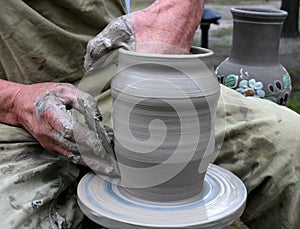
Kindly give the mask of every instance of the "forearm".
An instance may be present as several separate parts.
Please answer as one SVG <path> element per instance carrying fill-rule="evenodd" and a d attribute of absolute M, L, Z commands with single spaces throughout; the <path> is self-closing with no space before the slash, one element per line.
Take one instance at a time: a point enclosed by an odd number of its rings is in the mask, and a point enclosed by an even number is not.
<path fill-rule="evenodd" d="M 19 109 L 16 106 L 15 102 L 16 98 L 24 85 L 18 84 L 16 83 L 3 80 L 0 80 L 0 123 L 3 123 L 16 126 L 20 126 L 21 125 L 18 120 L 16 109 Z"/>

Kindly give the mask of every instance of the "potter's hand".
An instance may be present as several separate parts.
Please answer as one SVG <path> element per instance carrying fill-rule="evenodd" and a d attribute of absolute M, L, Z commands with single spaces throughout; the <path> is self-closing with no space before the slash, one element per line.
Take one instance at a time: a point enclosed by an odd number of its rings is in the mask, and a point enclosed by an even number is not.
<path fill-rule="evenodd" d="M 205 0 L 157 0 L 147 8 L 121 17 L 114 20 L 100 33 L 96 37 L 89 41 L 85 58 L 85 68 L 88 70 L 95 62 L 106 54 L 121 47 L 128 50 L 132 50 L 140 52 L 155 53 L 184 53 L 188 52 L 192 43 L 196 29 L 200 23 Z"/>
<path fill-rule="evenodd" d="M 89 163 L 85 159 L 96 154 L 97 158 L 96 170 L 100 173 L 112 176 L 116 176 L 116 171 L 106 150 L 108 149 L 112 152 L 110 141 L 100 121 L 101 117 L 100 113 L 92 96 L 79 90 L 71 84 L 53 83 L 40 83 L 31 85 L 22 85 L 15 96 L 14 103 L 15 111 L 17 114 L 19 124 L 32 134 L 40 143 L 46 149 L 58 153 L 75 163 L 85 165 Z M 71 110 L 76 110 L 83 115 L 89 125 L 87 126 L 74 120 L 74 116 L 71 114 Z M 80 149 L 83 149 L 83 153 Z"/>
<path fill-rule="evenodd" d="M 99 59 L 112 51 L 122 47 L 128 50 L 135 50 L 135 38 L 125 16 L 113 20 L 100 34 L 98 34 L 94 39 L 90 40 L 87 46 L 87 50 L 84 63 L 84 66 L 87 70 Z"/>

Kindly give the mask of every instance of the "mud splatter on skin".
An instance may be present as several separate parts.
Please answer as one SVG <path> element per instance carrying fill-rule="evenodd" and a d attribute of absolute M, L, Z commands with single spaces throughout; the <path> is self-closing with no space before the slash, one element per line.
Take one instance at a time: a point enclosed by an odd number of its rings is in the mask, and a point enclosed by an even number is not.
<path fill-rule="evenodd" d="M 61 102 L 60 98 L 62 93 L 59 92 L 55 90 L 48 90 L 42 97 L 38 97 L 35 102 L 34 105 L 36 108 L 36 117 L 39 121 L 42 113 L 46 111 L 51 109 L 51 108 L 58 112 L 58 114 L 62 112 L 69 115 L 70 116 L 67 119 L 63 117 L 59 117 L 62 118 L 63 127 L 67 130 L 69 130 L 73 129 L 72 123 L 69 118 L 72 118 L 70 111 L 66 110 L 66 105 Z"/>
<path fill-rule="evenodd" d="M 129 50 L 135 50 L 136 44 L 136 40 L 131 28 L 133 24 L 132 19 L 123 16 L 114 20 L 99 34 L 94 38 L 90 40 L 87 46 L 87 52 L 85 58 L 84 66 L 86 70 L 90 70 L 92 65 L 99 59 L 104 56 L 103 63 L 105 60 L 105 56 L 112 51 L 122 47 L 123 48 Z"/>
<path fill-rule="evenodd" d="M 104 127 L 101 122 L 102 118 L 101 114 L 93 97 L 90 95 L 79 90 L 72 85 L 61 84 L 57 84 L 55 89 L 49 90 L 43 95 L 36 99 L 34 105 L 36 109 L 36 118 L 39 120 L 43 118 L 48 118 L 53 119 L 47 122 L 53 129 L 51 133 L 53 137 L 53 143 L 58 144 L 54 141 L 57 141 L 60 146 L 68 151 L 64 156 L 75 164 L 80 164 L 87 165 L 98 172 L 104 174 L 112 176 L 117 176 L 117 167 L 114 158 L 114 153 L 111 141 Z M 82 115 L 87 126 L 81 123 L 72 115 L 71 111 L 77 111 Z"/>
<path fill-rule="evenodd" d="M 76 138 L 78 146 L 80 149 L 81 154 L 89 167 L 93 169 L 94 172 L 103 174 L 107 174 L 112 177 L 118 177 L 119 173 L 117 164 L 115 160 L 115 156 L 111 140 L 105 128 L 100 121 L 102 118 L 95 104 L 89 102 L 88 98 L 83 97 L 78 99 L 78 103 L 76 109 L 80 111 L 84 115 L 87 126 L 88 126 L 87 131 L 82 131 L 83 127 L 79 122 L 75 126 Z"/>
<path fill-rule="evenodd" d="M 55 139 L 63 145 L 67 150 L 74 152 L 78 152 L 76 145 L 73 141 L 73 119 L 72 115 L 70 111 L 66 109 L 66 107 L 60 99 L 61 95 L 58 91 L 54 90 L 50 90 L 41 97 L 38 97 L 33 105 L 36 107 L 36 119 L 40 120 L 43 113 L 47 111 L 51 112 L 57 116 L 56 119 L 62 126 L 62 130 L 53 132 L 53 134 Z M 53 130 L 57 129 L 52 125 Z M 53 123 L 49 122 L 50 126 Z"/>

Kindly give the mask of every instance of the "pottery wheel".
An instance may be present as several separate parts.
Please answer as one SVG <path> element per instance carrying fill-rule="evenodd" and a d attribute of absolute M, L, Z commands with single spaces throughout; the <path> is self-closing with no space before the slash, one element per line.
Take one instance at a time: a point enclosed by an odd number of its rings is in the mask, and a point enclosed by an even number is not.
<path fill-rule="evenodd" d="M 115 228 L 129 229 L 138 228 L 222 228 L 234 222 L 242 213 L 245 207 L 247 193 L 244 185 L 239 178 L 230 172 L 216 165 L 210 165 L 207 171 L 202 192 L 192 198 L 182 201 L 165 203 L 155 202 L 151 202 L 135 198 L 127 193 L 119 186 L 109 180 L 105 180 L 98 176 L 92 173 L 88 173 L 83 177 L 78 186 L 78 203 L 85 215 L 98 224 L 104 227 L 112 229 Z"/>

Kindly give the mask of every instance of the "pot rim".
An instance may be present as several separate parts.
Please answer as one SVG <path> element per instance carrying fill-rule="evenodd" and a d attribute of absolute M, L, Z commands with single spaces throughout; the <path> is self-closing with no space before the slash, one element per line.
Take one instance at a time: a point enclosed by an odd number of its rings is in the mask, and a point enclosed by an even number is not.
<path fill-rule="evenodd" d="M 145 53 L 132 51 L 126 50 L 123 48 L 119 49 L 119 52 L 128 55 L 141 57 L 152 58 L 156 58 L 175 59 L 191 59 L 207 57 L 211 56 L 215 53 L 212 50 L 196 46 L 191 46 L 190 53 L 186 54 L 161 54 Z"/>
<path fill-rule="evenodd" d="M 246 7 L 241 6 L 243 7 L 235 7 L 231 8 L 231 13 L 234 15 L 252 17 L 269 18 L 283 18 L 287 17 L 288 13 L 286 11 L 278 9 L 270 8 L 266 8 L 250 7 L 244 6 Z"/>

